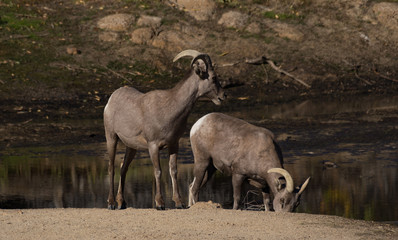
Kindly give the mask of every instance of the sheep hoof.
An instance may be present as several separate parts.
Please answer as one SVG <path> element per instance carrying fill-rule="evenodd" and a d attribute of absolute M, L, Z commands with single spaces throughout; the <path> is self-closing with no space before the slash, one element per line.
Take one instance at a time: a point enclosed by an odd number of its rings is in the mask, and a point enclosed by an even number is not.
<path fill-rule="evenodd" d="M 176 209 L 185 209 L 185 206 L 181 204 L 179 205 L 178 206 L 177 204 Z"/>
<path fill-rule="evenodd" d="M 118 208 L 118 210 L 122 210 L 127 208 L 126 203 L 127 202 L 123 202 Z"/>
<path fill-rule="evenodd" d="M 163 206 L 156 206 L 156 209 L 159 210 L 165 210 L 165 207 Z"/>

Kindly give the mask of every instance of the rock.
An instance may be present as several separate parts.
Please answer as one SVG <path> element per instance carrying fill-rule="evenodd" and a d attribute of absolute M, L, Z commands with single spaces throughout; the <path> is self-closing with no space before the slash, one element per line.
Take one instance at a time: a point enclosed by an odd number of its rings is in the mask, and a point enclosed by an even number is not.
<path fill-rule="evenodd" d="M 108 42 L 114 42 L 119 40 L 120 39 L 120 35 L 119 34 L 115 32 L 111 32 L 107 31 L 108 32 L 102 32 L 99 34 L 99 38 L 101 41 Z"/>
<path fill-rule="evenodd" d="M 72 55 L 82 54 L 81 53 L 81 51 L 77 49 L 77 48 L 73 46 L 70 46 L 66 48 L 66 50 L 67 54 Z"/>
<path fill-rule="evenodd" d="M 249 17 L 248 16 L 248 15 L 235 11 L 229 11 L 231 12 L 224 13 L 218 22 L 218 24 L 228 27 L 234 28 L 242 30 L 246 25 Z"/>
<path fill-rule="evenodd" d="M 269 27 L 271 28 L 278 33 L 278 36 L 282 38 L 286 38 L 295 41 L 302 41 L 304 37 L 304 34 L 295 27 L 285 23 L 274 23 Z"/>
<path fill-rule="evenodd" d="M 382 2 L 374 5 L 372 9 L 376 16 L 376 17 L 380 24 L 392 30 L 397 31 L 398 31 L 398 5 L 397 3 L 389 2 Z"/>
<path fill-rule="evenodd" d="M 179 32 L 173 31 L 162 31 L 158 36 L 154 38 L 152 42 L 152 46 L 162 49 L 164 49 L 173 52 L 178 52 L 187 49 L 196 49 L 200 43 L 201 41 L 193 36 Z"/>
<path fill-rule="evenodd" d="M 216 8 L 216 5 L 214 0 L 171 0 L 169 4 L 174 7 L 177 7 L 178 9 L 186 11 L 189 15 L 193 16 L 196 20 L 201 21 L 206 21 L 211 19 L 212 18 Z"/>
<path fill-rule="evenodd" d="M 131 36 L 130 40 L 134 43 L 139 44 L 145 44 L 150 40 L 152 39 L 153 35 L 153 30 L 150 28 L 138 28 L 131 33 L 130 38 Z"/>
<path fill-rule="evenodd" d="M 164 55 L 164 51 L 161 49 L 156 48 L 152 48 L 145 46 L 138 45 L 134 45 L 132 46 L 131 45 L 123 47 L 116 51 L 116 55 L 130 58 L 131 59 L 135 59 L 132 61 L 136 61 L 138 59 L 137 56 L 139 56 L 139 61 L 145 63 L 145 62 L 151 66 L 149 67 L 154 67 L 161 71 L 165 71 L 170 70 L 170 66 L 171 60 L 175 56 L 170 56 Z"/>
<path fill-rule="evenodd" d="M 106 30 L 119 32 L 120 31 L 126 31 L 132 25 L 135 20 L 135 17 L 129 14 L 113 14 L 100 19 L 97 23 L 98 27 L 101 29 Z"/>
<path fill-rule="evenodd" d="M 324 168 L 336 168 L 338 167 L 337 164 L 331 161 L 325 160 L 327 161 L 323 161 L 323 164 Z"/>
<path fill-rule="evenodd" d="M 137 26 L 145 26 L 155 28 L 157 28 L 161 26 L 161 21 L 163 20 L 159 17 L 154 16 L 142 15 L 137 21 Z"/>
<path fill-rule="evenodd" d="M 355 19 L 355 21 L 359 18 L 363 17 L 366 13 L 365 12 L 368 7 L 366 6 L 368 5 L 367 0 L 350 0 L 349 2 L 348 0 L 345 6 L 345 14 L 351 19 Z"/>
<path fill-rule="evenodd" d="M 188 209 L 191 210 L 200 210 L 198 211 L 209 210 L 220 209 L 222 208 L 220 204 L 219 203 L 215 203 L 211 201 L 207 201 L 209 202 L 197 202 Z"/>
<path fill-rule="evenodd" d="M 255 22 L 254 22 L 250 24 L 246 27 L 246 29 L 245 30 L 250 33 L 254 34 L 258 34 L 261 33 L 261 29 L 262 31 L 260 24 Z"/>

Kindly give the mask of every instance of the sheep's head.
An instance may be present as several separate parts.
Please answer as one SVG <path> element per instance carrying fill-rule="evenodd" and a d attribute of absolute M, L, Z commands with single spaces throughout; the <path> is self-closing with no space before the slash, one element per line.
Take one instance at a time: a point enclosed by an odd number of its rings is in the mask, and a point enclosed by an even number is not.
<path fill-rule="evenodd" d="M 310 177 L 304 182 L 301 186 L 294 189 L 294 185 L 293 180 L 291 176 L 285 169 L 279 168 L 273 168 L 269 170 L 268 169 L 268 173 L 279 173 L 285 178 L 286 182 L 285 187 L 281 186 L 283 185 L 279 183 L 278 192 L 274 194 L 273 207 L 276 212 L 293 212 L 297 208 L 300 203 L 300 198 L 302 193 L 305 189 L 308 184 Z"/>
<path fill-rule="evenodd" d="M 174 62 L 181 58 L 186 56 L 193 57 L 191 64 L 191 68 L 193 72 L 198 78 L 199 82 L 198 91 L 199 96 L 206 96 L 213 101 L 216 105 L 220 105 L 221 101 L 225 99 L 225 94 L 217 78 L 212 62 L 208 54 L 201 53 L 195 50 L 186 50 L 179 53 L 173 60 Z"/>

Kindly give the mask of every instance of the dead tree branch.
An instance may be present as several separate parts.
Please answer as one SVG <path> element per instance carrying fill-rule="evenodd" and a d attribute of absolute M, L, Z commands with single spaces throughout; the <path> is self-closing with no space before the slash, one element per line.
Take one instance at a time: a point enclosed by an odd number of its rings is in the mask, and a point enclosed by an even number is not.
<path fill-rule="evenodd" d="M 272 60 L 265 58 L 267 57 L 262 56 L 262 57 L 251 59 L 246 59 L 243 61 L 239 61 L 231 63 L 226 63 L 219 66 L 222 67 L 229 67 L 234 66 L 238 64 L 243 63 L 254 65 L 262 65 L 267 64 L 269 65 L 276 71 L 291 78 L 307 88 L 310 88 L 311 86 L 300 79 L 294 76 L 288 72 L 284 70 L 280 67 L 276 66 L 276 65 Z"/>
<path fill-rule="evenodd" d="M 7 37 L 0 38 L 0 42 L 10 40 L 14 40 L 18 39 L 29 38 L 33 36 L 41 37 L 46 36 L 49 34 L 47 33 L 36 33 L 38 34 L 26 35 L 10 35 Z"/>
<path fill-rule="evenodd" d="M 371 83 L 367 80 L 359 76 L 358 71 L 360 67 L 361 66 L 355 66 L 354 70 L 355 74 L 356 77 L 360 80 L 364 82 L 366 83 L 364 84 L 371 85 Z"/>
<path fill-rule="evenodd" d="M 260 195 L 257 191 L 251 190 L 249 190 L 246 194 L 243 200 L 244 207 L 242 207 L 246 210 L 258 211 L 262 211 L 265 209 L 263 203 L 259 203 L 254 200 L 250 200 L 250 195 L 258 196 Z"/>
<path fill-rule="evenodd" d="M 267 57 L 261 56 L 263 57 L 252 59 L 246 59 L 244 63 L 256 65 L 268 64 L 275 70 L 280 73 L 289 77 L 298 82 L 307 88 L 310 88 L 310 85 L 306 83 L 298 78 L 294 76 L 288 72 L 275 65 L 275 64 L 272 60 L 265 58 Z"/>
<path fill-rule="evenodd" d="M 243 62 L 244 61 L 236 61 L 238 62 L 230 63 L 225 63 L 219 66 L 222 67 L 230 67 L 234 66 Z"/>
<path fill-rule="evenodd" d="M 389 80 L 394 82 L 398 82 L 398 80 L 388 77 L 378 72 L 376 68 L 373 68 L 374 73 L 379 76 L 387 80 Z"/>
<path fill-rule="evenodd" d="M 128 79 L 122 75 L 107 67 L 108 66 L 103 66 L 104 68 L 110 72 L 118 77 L 122 78 L 123 79 L 129 83 L 132 84 L 132 82 Z"/>

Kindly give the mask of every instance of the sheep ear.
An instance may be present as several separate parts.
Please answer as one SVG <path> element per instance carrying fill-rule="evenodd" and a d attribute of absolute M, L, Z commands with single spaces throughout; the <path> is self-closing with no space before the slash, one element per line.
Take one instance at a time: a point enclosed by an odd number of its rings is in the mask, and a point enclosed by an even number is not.
<path fill-rule="evenodd" d="M 193 63 L 193 67 L 196 74 L 202 79 L 206 79 L 207 73 L 207 67 L 204 61 L 200 59 L 199 59 Z"/>

